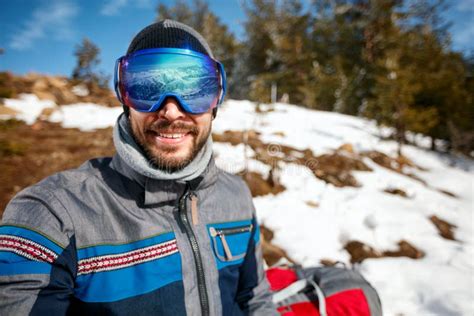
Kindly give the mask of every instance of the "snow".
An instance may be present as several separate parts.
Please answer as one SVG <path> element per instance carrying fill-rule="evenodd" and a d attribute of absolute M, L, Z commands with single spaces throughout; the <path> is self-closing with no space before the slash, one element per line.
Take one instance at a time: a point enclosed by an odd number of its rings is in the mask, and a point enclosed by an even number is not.
<path fill-rule="evenodd" d="M 58 106 L 52 101 L 39 100 L 37 96 L 33 94 L 22 94 L 19 99 L 4 99 L 4 105 L 14 110 L 19 114 L 13 115 L 16 119 L 25 121 L 29 125 L 33 124 L 40 116 L 44 109 L 51 108 L 52 110 L 47 119 L 52 122 L 60 123 L 63 128 L 77 128 L 83 131 L 88 131 L 110 127 L 114 125 L 120 113 L 122 113 L 122 107 L 106 107 L 91 103 L 80 103 L 62 106 Z M 12 115 L 3 117 L 9 119 Z"/>
<path fill-rule="evenodd" d="M 474 232 L 473 228 L 474 164 L 472 160 L 428 151 L 429 140 L 421 135 L 410 135 L 421 147 L 407 146 L 403 148 L 404 155 L 428 171 L 410 170 L 417 176 L 426 181 L 428 185 L 379 166 L 367 158 L 363 160 L 374 172 L 353 172 L 361 187 L 357 188 L 337 188 L 315 177 L 309 168 L 291 163 L 281 163 L 281 182 L 288 189 L 277 195 L 270 195 L 254 198 L 258 219 L 275 233 L 273 242 L 287 251 L 290 257 L 305 266 L 319 265 L 320 260 L 324 258 L 349 262 L 350 258 L 343 246 L 348 240 L 359 240 L 379 250 L 394 250 L 400 240 L 406 240 L 426 253 L 422 259 L 396 258 L 367 259 L 356 267 L 379 292 L 385 315 L 474 315 Z M 227 130 L 253 129 L 261 133 L 261 140 L 274 145 L 277 151 L 279 143 L 302 149 L 310 148 L 316 155 L 330 152 L 345 143 L 351 143 L 356 151 L 376 150 L 395 157 L 397 143 L 379 138 L 388 133 L 390 129 L 379 129 L 372 121 L 340 114 L 310 110 L 288 104 L 260 105 L 264 113 L 255 114 L 256 105 L 249 101 L 230 100 L 224 103 L 213 123 L 213 133 L 222 133 Z M 56 107 L 51 102 L 38 100 L 35 96 L 22 96 L 20 100 L 5 100 L 5 105 L 20 112 L 18 117 L 31 125 L 44 108 L 55 107 L 49 120 L 61 123 L 65 127 L 74 127 L 87 130 L 112 126 L 122 108 L 107 108 L 92 104 L 80 104 Z M 217 166 L 235 174 L 246 169 L 267 175 L 270 167 L 252 159 L 244 159 L 255 155 L 251 149 L 246 150 L 242 144 L 235 146 L 225 143 L 214 143 Z M 457 226 L 454 231 L 457 242 L 443 239 L 429 219 L 433 214 Z M 408 198 L 388 194 L 382 191 L 388 188 L 398 188 L 407 192 Z M 453 193 L 458 197 L 451 197 L 437 190 L 442 189 Z M 318 203 L 317 207 L 311 206 L 308 201 Z"/>
<path fill-rule="evenodd" d="M 89 91 L 87 87 L 88 86 L 82 85 L 84 84 L 80 84 L 75 86 L 70 90 L 75 94 L 75 95 L 84 97 L 89 95 Z"/>
<path fill-rule="evenodd" d="M 24 121 L 28 124 L 33 124 L 44 110 L 48 108 L 53 108 L 56 106 L 55 102 L 47 100 L 39 100 L 37 96 L 32 94 L 21 94 L 18 99 L 4 99 L 4 104 L 5 106 L 14 110 L 19 113 L 15 117 L 20 120 Z"/>
<path fill-rule="evenodd" d="M 121 107 L 106 107 L 90 103 L 80 103 L 66 106 L 62 106 L 57 110 L 53 112 L 49 119 L 51 122 L 60 122 L 63 127 L 68 128 L 77 128 L 83 131 L 88 131 L 97 129 L 110 127 L 114 125 L 119 115 L 123 111 Z"/>
<path fill-rule="evenodd" d="M 277 195 L 258 197 L 254 199 L 260 221 L 275 232 L 273 242 L 287 251 L 288 255 L 305 266 L 318 265 L 323 258 L 348 262 L 350 258 L 343 246 L 348 240 L 358 240 L 380 250 L 396 250 L 399 240 L 406 240 L 426 253 L 423 259 L 395 258 L 369 259 L 356 266 L 378 291 L 381 298 L 385 315 L 473 315 L 474 285 L 473 185 L 474 181 L 474 161 L 428 151 L 429 143 L 426 138 L 419 135 L 410 135 L 423 147 L 405 146 L 403 150 L 404 155 L 428 171 L 410 170 L 417 176 L 426 181 L 428 185 L 379 166 L 367 158 L 363 161 L 375 171 L 353 173 L 362 186 L 358 188 L 337 188 L 314 177 L 308 168 L 288 163 L 283 165 L 281 181 L 288 189 Z M 228 101 L 218 113 L 214 126 L 214 131 L 253 129 L 262 133 L 261 139 L 266 143 L 287 145 L 302 149 L 309 148 L 316 154 L 328 153 L 345 143 L 351 143 L 356 151 L 376 150 L 394 157 L 398 146 L 395 142 L 382 140 L 379 135 L 387 135 L 388 129 L 378 129 L 374 123 L 364 119 L 327 112 L 313 111 L 292 105 L 278 104 L 260 107 L 264 110 L 270 108 L 274 110 L 263 114 L 255 114 L 255 105 L 247 101 Z M 429 219 L 433 214 L 457 226 L 455 236 L 459 241 L 446 240 L 439 236 L 436 228 Z M 407 192 L 409 199 L 383 192 L 385 188 L 399 188 Z M 457 199 L 441 193 L 436 189 L 444 189 L 455 194 Z M 309 200 L 318 203 L 317 209 L 306 204 Z M 236 164 L 237 156 L 233 155 L 232 159 Z"/>

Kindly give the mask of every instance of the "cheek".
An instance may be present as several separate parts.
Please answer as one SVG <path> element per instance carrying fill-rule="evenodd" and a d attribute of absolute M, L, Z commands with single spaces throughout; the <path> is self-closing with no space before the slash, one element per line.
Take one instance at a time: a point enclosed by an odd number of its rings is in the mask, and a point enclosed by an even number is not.
<path fill-rule="evenodd" d="M 144 130 L 146 126 L 150 125 L 153 121 L 152 118 L 148 117 L 143 117 L 139 115 L 135 115 L 137 116 L 131 116 L 130 119 L 131 124 L 134 131 L 141 133 L 143 133 Z"/>
<path fill-rule="evenodd" d="M 206 132 L 211 129 L 212 125 L 212 115 L 209 113 L 207 113 L 195 120 L 196 124 L 202 132 Z"/>

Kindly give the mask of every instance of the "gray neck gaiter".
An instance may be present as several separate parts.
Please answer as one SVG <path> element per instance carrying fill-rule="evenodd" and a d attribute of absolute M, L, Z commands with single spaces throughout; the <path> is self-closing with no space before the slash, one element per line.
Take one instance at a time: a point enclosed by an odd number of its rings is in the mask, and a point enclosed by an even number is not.
<path fill-rule="evenodd" d="M 196 156 L 186 167 L 179 171 L 171 173 L 166 172 L 162 170 L 154 168 L 150 163 L 141 149 L 136 143 L 133 137 L 130 125 L 127 116 L 122 113 L 117 120 L 113 132 L 113 141 L 118 154 L 126 163 L 128 165 L 137 172 L 147 177 L 160 180 L 173 180 L 183 182 L 191 180 L 198 177 L 206 168 L 212 156 L 212 139 L 210 134 L 206 143 Z"/>

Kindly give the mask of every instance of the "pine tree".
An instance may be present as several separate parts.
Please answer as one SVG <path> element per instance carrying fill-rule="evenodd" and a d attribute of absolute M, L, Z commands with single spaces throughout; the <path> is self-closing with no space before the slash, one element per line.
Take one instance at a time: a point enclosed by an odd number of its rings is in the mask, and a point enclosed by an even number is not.
<path fill-rule="evenodd" d="M 278 66 L 275 77 L 274 82 L 277 83 L 280 95 L 287 94 L 291 102 L 295 104 L 302 104 L 304 101 L 304 92 L 301 88 L 304 84 L 307 78 L 308 69 L 311 65 L 311 58 L 309 28 L 310 17 L 308 12 L 303 12 L 301 1 L 297 0 L 284 0 L 278 9 L 277 16 L 276 33 L 274 34 L 275 52 L 273 57 Z"/>
<path fill-rule="evenodd" d="M 275 80 L 274 76 L 276 72 L 277 68 L 274 57 L 275 48 L 274 41 L 275 27 L 277 23 L 276 8 L 276 0 L 253 0 L 244 3 L 244 10 L 247 16 L 245 24 L 246 38 L 243 44 L 245 62 L 240 64 L 244 67 L 240 71 L 240 77 L 244 80 L 240 81 L 248 92 L 248 97 L 252 100 L 260 102 L 270 102 L 270 94 L 272 81 Z"/>
<path fill-rule="evenodd" d="M 87 38 L 84 38 L 82 42 L 76 46 L 74 54 L 77 59 L 77 64 L 73 71 L 72 75 L 72 79 L 85 83 L 89 85 L 96 85 L 100 87 L 107 88 L 109 79 L 108 77 L 96 71 L 96 67 L 99 65 L 100 61 L 99 55 L 100 53 L 100 48 Z"/>
<path fill-rule="evenodd" d="M 306 100 L 312 107 L 355 115 L 359 114 L 362 105 L 369 92 L 370 85 L 367 79 L 369 70 L 364 54 L 364 30 L 370 19 L 367 13 L 368 1 L 346 1 L 315 0 L 312 6 L 313 13 L 311 23 L 312 27 L 311 32 L 312 65 L 305 88 Z"/>
<path fill-rule="evenodd" d="M 307 73 L 311 63 L 309 46 L 311 41 L 308 34 L 309 26 L 309 13 L 303 11 L 301 1 L 293 0 L 274 1 L 270 0 L 255 0 L 248 3 L 245 8 L 247 19 L 245 26 L 247 33 L 247 38 L 244 45 L 248 53 L 246 57 L 248 68 L 248 77 L 251 78 L 250 95 L 251 99 L 263 102 L 270 102 L 271 85 L 276 85 L 280 96 L 284 94 L 288 95 L 292 103 L 301 103 L 305 101 L 305 94 L 303 87 L 308 77 Z"/>

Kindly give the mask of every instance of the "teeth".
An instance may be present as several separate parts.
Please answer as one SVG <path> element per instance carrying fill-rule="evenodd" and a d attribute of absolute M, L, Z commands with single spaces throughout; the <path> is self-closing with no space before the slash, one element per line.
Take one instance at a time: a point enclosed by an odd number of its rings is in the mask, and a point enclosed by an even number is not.
<path fill-rule="evenodd" d="M 174 139 L 181 138 L 186 134 L 165 134 L 159 133 L 159 136 L 165 138 L 169 138 Z"/>

